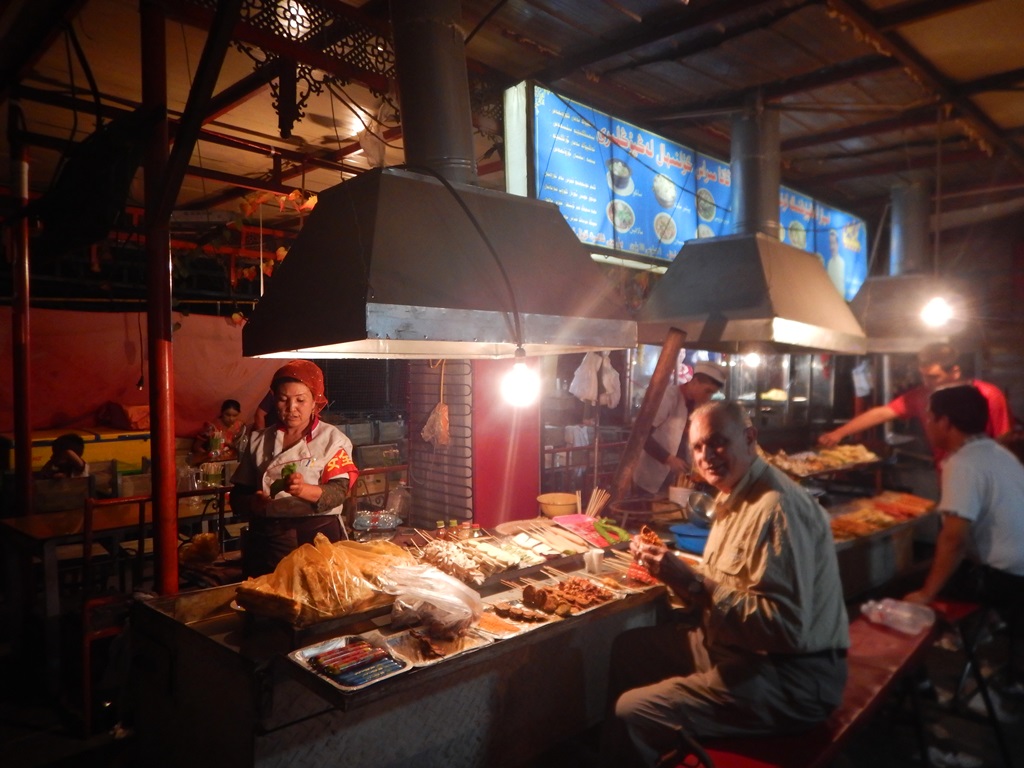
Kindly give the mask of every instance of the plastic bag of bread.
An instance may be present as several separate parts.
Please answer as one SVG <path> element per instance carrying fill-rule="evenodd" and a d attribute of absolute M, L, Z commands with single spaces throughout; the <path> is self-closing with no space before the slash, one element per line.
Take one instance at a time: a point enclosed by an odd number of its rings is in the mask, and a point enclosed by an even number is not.
<path fill-rule="evenodd" d="M 302 545 L 282 559 L 273 573 L 245 580 L 237 589 L 236 598 L 239 605 L 255 614 L 284 620 L 296 626 L 303 627 L 325 620 L 365 610 L 376 605 L 386 604 L 392 599 L 378 590 L 364 577 L 360 563 L 343 548 L 336 547 L 321 535 L 317 535 L 313 544 Z"/>
<path fill-rule="evenodd" d="M 387 572 L 385 589 L 395 596 L 392 612 L 392 626 L 399 627 L 422 623 L 429 637 L 439 639 L 451 639 L 461 636 L 472 626 L 478 622 L 483 610 L 483 603 L 478 593 L 457 579 L 430 565 L 419 564 L 392 568 Z"/>
<path fill-rule="evenodd" d="M 406 549 L 390 541 L 382 540 L 364 542 L 346 541 L 342 540 L 332 545 L 342 551 L 345 557 L 358 568 L 363 576 L 377 589 L 384 591 L 387 570 L 394 566 L 413 565 L 417 562 L 415 557 Z"/>

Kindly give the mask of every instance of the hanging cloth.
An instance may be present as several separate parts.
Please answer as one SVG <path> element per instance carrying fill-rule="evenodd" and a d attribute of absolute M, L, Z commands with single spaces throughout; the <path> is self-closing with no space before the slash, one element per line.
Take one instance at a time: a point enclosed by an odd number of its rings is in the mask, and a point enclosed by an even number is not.
<path fill-rule="evenodd" d="M 618 404 L 621 397 L 621 385 L 618 373 L 611 364 L 608 352 L 588 352 L 576 370 L 569 388 L 569 392 L 584 402 L 615 408 Z"/>
<path fill-rule="evenodd" d="M 607 352 L 602 352 L 603 361 L 601 367 L 600 379 L 603 390 L 599 397 L 599 404 L 607 407 L 613 409 L 618 406 L 621 396 L 621 385 L 619 373 L 615 370 L 610 361 L 610 354 Z"/>

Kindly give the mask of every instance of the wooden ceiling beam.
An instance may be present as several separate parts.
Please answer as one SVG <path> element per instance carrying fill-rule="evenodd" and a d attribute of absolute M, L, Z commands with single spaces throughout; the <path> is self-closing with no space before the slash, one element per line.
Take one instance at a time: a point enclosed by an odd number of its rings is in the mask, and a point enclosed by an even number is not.
<path fill-rule="evenodd" d="M 887 32 L 905 26 L 957 11 L 988 0 L 908 0 L 902 4 L 891 6 L 878 14 L 877 29 L 881 32 Z"/>
<path fill-rule="evenodd" d="M 0 103 L 8 98 L 14 86 L 27 76 L 34 66 L 85 4 L 86 0 L 11 0 L 0 13 Z"/>
<path fill-rule="evenodd" d="M 1004 90 L 1018 89 L 1024 80 L 1024 67 L 990 75 L 967 82 L 961 85 L 959 91 L 967 95 Z"/>
<path fill-rule="evenodd" d="M 280 69 L 280 60 L 276 58 L 258 67 L 250 74 L 211 97 L 204 119 L 204 123 L 213 122 L 239 105 L 256 95 L 278 76 Z"/>
<path fill-rule="evenodd" d="M 913 157 L 869 165 L 858 165 L 823 174 L 803 176 L 794 179 L 794 185 L 825 185 L 857 178 L 884 175 L 893 175 L 935 166 L 936 160 L 934 152 Z M 961 164 L 975 163 L 990 159 L 987 153 L 979 149 L 973 149 L 943 154 L 941 163 L 944 167 Z"/>
<path fill-rule="evenodd" d="M 898 66 L 890 57 L 871 55 L 853 60 L 830 65 L 816 70 L 779 81 L 766 83 L 732 92 L 710 99 L 683 104 L 637 110 L 630 116 L 638 120 L 671 121 L 746 108 L 752 97 L 759 94 L 766 103 L 790 96 L 836 85 L 848 81 L 890 70 Z"/>
<path fill-rule="evenodd" d="M 733 39 L 765 28 L 792 14 L 796 13 L 812 3 L 817 5 L 817 0 L 806 0 L 794 6 L 784 6 L 770 10 L 765 14 L 733 26 L 715 25 L 692 41 L 684 45 L 660 54 L 634 58 L 627 63 L 601 70 L 597 73 L 602 77 L 642 67 L 651 64 L 669 61 L 677 61 L 715 48 Z"/>
<path fill-rule="evenodd" d="M 926 106 L 905 111 L 896 116 L 876 121 L 847 126 L 829 131 L 795 137 L 782 141 L 780 150 L 784 153 L 812 147 L 880 134 L 910 129 L 935 124 L 938 120 L 937 106 Z"/>
<path fill-rule="evenodd" d="M 627 32 L 605 40 L 599 44 L 563 57 L 546 68 L 534 72 L 525 78 L 544 83 L 553 83 L 597 63 L 704 25 L 719 24 L 737 13 L 751 10 L 750 0 L 719 0 L 695 9 L 683 4 L 665 11 L 647 15 L 638 25 Z"/>
<path fill-rule="evenodd" d="M 928 60 L 894 31 L 882 32 L 878 27 L 884 20 L 860 0 L 827 0 L 828 4 L 861 34 L 890 52 L 923 86 L 938 96 L 943 102 L 951 105 L 970 125 L 984 143 L 1008 155 L 1017 167 L 1024 170 L 1024 148 L 1006 138 L 995 123 L 951 82 Z"/>
<path fill-rule="evenodd" d="M 229 202 L 248 193 L 252 187 L 239 183 L 235 188 L 231 188 L 192 202 L 188 207 L 212 208 Z M 328 154 L 325 159 L 338 160 L 361 149 L 358 141 Z M 302 175 L 305 169 L 303 164 L 299 163 L 286 170 L 282 168 L 278 174 L 280 182 Z M 382 135 L 386 142 L 401 136 L 401 127 L 394 127 L 385 130 Z M 354 174 L 363 173 L 362 169 L 350 167 L 344 167 L 345 172 Z"/>

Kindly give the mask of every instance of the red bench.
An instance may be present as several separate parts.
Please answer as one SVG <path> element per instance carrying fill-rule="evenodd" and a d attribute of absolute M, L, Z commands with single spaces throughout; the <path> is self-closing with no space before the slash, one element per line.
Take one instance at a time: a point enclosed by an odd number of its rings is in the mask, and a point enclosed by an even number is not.
<path fill-rule="evenodd" d="M 851 645 L 848 656 L 849 675 L 841 704 L 826 722 L 798 734 L 725 738 L 706 741 L 702 743 L 715 768 L 822 768 L 831 764 L 856 732 L 869 721 L 901 678 L 921 664 L 924 654 L 934 641 L 937 631 L 935 627 L 912 636 L 900 633 L 858 617 L 850 626 Z"/>

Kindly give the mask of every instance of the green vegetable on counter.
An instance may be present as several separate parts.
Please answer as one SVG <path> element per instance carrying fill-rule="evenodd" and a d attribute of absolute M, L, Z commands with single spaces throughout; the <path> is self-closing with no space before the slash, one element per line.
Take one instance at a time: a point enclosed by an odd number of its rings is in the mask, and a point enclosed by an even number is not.
<path fill-rule="evenodd" d="M 623 528 L 614 524 L 613 520 L 609 518 L 597 518 L 594 522 L 594 529 L 600 535 L 610 544 L 614 544 L 630 540 L 630 534 Z"/>
<path fill-rule="evenodd" d="M 287 478 L 292 474 L 297 472 L 297 465 L 294 463 L 289 463 L 282 469 L 282 476 L 271 484 L 270 491 L 270 497 L 273 498 L 279 493 L 285 490 L 287 486 Z"/>

